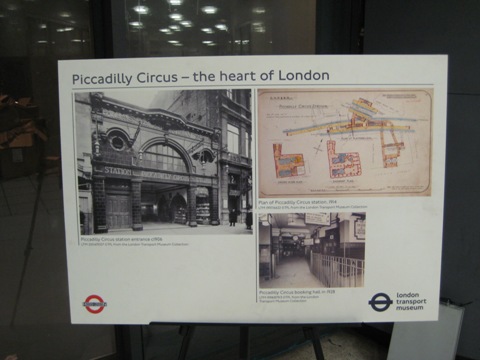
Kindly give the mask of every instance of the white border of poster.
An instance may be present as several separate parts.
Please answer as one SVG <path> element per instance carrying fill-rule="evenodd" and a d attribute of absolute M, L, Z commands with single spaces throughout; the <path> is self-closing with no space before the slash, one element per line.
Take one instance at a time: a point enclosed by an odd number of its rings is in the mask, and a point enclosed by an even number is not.
<path fill-rule="evenodd" d="M 147 324 L 153 322 L 184 323 L 326 323 L 421 321 L 437 320 L 439 307 L 446 135 L 447 55 L 360 56 L 311 56 L 261 56 L 75 60 L 59 62 L 59 82 L 65 223 L 71 321 L 80 324 Z M 326 251 L 337 229 L 344 250 L 346 241 L 362 249 L 361 283 L 353 286 L 336 283 L 319 285 L 278 283 L 262 274 L 261 263 L 268 263 L 271 276 L 274 249 L 269 244 L 274 236 L 287 247 L 287 233 L 266 231 L 275 219 L 292 223 L 304 232 L 305 263 L 311 261 L 316 251 Z M 163 107 L 167 98 L 184 91 L 194 96 L 203 91 L 229 93 L 245 89 L 250 95 L 248 112 L 251 131 L 235 141 L 251 141 L 250 162 L 232 156 L 227 144 L 231 130 L 208 122 L 216 116 L 202 105 L 187 114 L 179 105 Z M 207 211 L 221 224 L 189 226 L 189 209 L 178 231 L 151 231 L 135 226 L 153 214 L 157 220 L 161 217 L 159 194 L 178 199 L 175 209 L 163 215 L 181 217 L 181 202 L 196 196 L 196 212 Z M 88 216 L 81 209 L 99 201 L 100 187 L 119 196 L 101 200 L 104 206 L 142 207 L 126 215 L 129 231 L 113 229 L 121 217 L 98 220 L 112 209 Z M 229 196 L 238 196 L 239 223 L 249 210 L 253 215 L 253 230 L 243 228 L 232 235 L 230 224 L 221 223 L 223 214 L 230 207 Z M 243 170 L 231 177 L 231 187 L 221 188 L 223 169 L 236 163 L 251 170 L 251 178 L 244 178 Z M 168 171 L 148 170 L 146 162 L 160 157 L 171 166 Z M 305 223 L 305 214 L 314 219 L 330 214 L 331 225 Z M 84 234 L 85 216 L 101 231 Z M 250 187 L 251 200 L 233 185 L 236 181 Z M 214 197 L 214 205 L 199 211 L 200 200 Z M 108 156 L 121 158 L 124 165 L 108 165 Z M 310 271 L 320 277 L 325 268 L 313 269 L 310 262 Z M 352 276 L 337 263 L 342 278 Z M 173 144 L 183 151 L 164 150 Z M 167 185 L 155 185 L 154 179 L 164 181 Z M 153 146 L 160 137 L 163 145 Z M 178 163 L 187 157 L 186 166 Z"/>

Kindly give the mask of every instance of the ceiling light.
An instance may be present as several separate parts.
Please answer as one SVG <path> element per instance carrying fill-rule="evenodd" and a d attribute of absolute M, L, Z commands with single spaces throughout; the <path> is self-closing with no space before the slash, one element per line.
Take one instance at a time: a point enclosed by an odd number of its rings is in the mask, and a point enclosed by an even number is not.
<path fill-rule="evenodd" d="M 183 46 L 183 45 L 180 41 L 174 40 L 170 40 L 167 42 L 174 46 Z"/>
<path fill-rule="evenodd" d="M 64 12 L 60 12 L 59 15 L 59 16 L 63 18 L 67 18 L 71 17 L 71 13 L 66 11 L 62 11 Z"/>
<path fill-rule="evenodd" d="M 142 28 L 143 26 L 142 22 L 138 21 L 133 21 L 128 24 L 131 25 L 133 27 L 138 28 Z"/>
<path fill-rule="evenodd" d="M 252 24 L 252 28 L 253 32 L 261 33 L 265 33 L 266 31 L 266 30 L 265 26 L 263 22 L 256 22 Z"/>
<path fill-rule="evenodd" d="M 192 27 L 193 25 L 193 23 L 192 22 L 187 20 L 182 20 L 184 21 L 180 21 L 180 24 L 184 26 L 185 27 Z"/>
<path fill-rule="evenodd" d="M 167 0 L 168 3 L 173 6 L 180 6 L 183 2 L 183 0 Z"/>
<path fill-rule="evenodd" d="M 171 25 L 168 27 L 172 30 L 177 31 L 181 31 L 181 29 L 179 25 Z"/>
<path fill-rule="evenodd" d="M 175 21 L 179 21 L 183 20 L 183 15 L 182 15 L 179 13 L 172 13 L 168 16 L 173 20 Z"/>
<path fill-rule="evenodd" d="M 39 28 L 42 29 L 46 29 L 47 28 L 47 24 L 43 23 L 39 25 Z"/>
<path fill-rule="evenodd" d="M 210 44 L 214 42 L 211 40 L 205 40 L 201 42 L 204 44 Z"/>
<path fill-rule="evenodd" d="M 252 9 L 252 12 L 256 14 L 262 14 L 266 12 L 264 7 L 256 7 Z"/>
<path fill-rule="evenodd" d="M 201 8 L 202 11 L 207 14 L 215 14 L 218 10 L 218 8 L 214 6 L 205 6 Z"/>
<path fill-rule="evenodd" d="M 208 34 L 212 34 L 214 32 L 213 29 L 209 28 L 202 28 L 201 30 L 206 33 Z"/>
<path fill-rule="evenodd" d="M 133 10 L 139 14 L 148 14 L 149 10 L 150 9 L 146 6 L 142 5 L 138 5 L 133 8 Z"/>
<path fill-rule="evenodd" d="M 159 29 L 159 31 L 169 35 L 169 34 L 173 34 L 172 33 L 171 29 L 167 28 L 161 28 L 163 29 Z"/>
<path fill-rule="evenodd" d="M 219 24 L 215 25 L 216 28 L 222 31 L 227 31 L 228 29 L 228 27 L 224 24 Z"/>

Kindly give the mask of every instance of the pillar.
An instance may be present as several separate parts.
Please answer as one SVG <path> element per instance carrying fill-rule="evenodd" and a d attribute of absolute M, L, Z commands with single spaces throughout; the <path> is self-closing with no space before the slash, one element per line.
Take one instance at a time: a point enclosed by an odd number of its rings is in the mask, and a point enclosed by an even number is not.
<path fill-rule="evenodd" d="M 221 168 L 220 179 L 220 197 L 221 201 L 218 205 L 221 207 L 220 212 L 220 223 L 223 225 L 228 225 L 229 221 L 229 173 L 225 166 Z"/>
<path fill-rule="evenodd" d="M 209 188 L 209 197 L 210 207 L 211 221 L 211 225 L 212 225 L 216 226 L 220 224 L 219 219 L 218 189 L 211 187 L 213 188 Z"/>
<path fill-rule="evenodd" d="M 94 234 L 107 233 L 108 231 L 106 213 L 106 205 L 105 182 L 105 177 L 101 175 L 93 175 L 93 202 L 94 224 Z"/>
<path fill-rule="evenodd" d="M 187 195 L 187 204 L 188 218 L 188 222 L 190 227 L 195 227 L 197 226 L 196 217 L 196 192 L 197 186 L 193 185 L 188 188 Z"/>
<path fill-rule="evenodd" d="M 132 215 L 132 229 L 135 231 L 142 231 L 143 227 L 141 215 L 141 187 L 142 179 L 132 179 L 131 181 Z"/>

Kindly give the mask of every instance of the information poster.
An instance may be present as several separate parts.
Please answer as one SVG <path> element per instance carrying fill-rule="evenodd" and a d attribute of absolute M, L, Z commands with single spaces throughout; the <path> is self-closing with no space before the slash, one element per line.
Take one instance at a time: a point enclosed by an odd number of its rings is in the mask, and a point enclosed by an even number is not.
<path fill-rule="evenodd" d="M 427 321 L 438 319 L 441 260 L 446 126 L 447 79 L 447 56 L 440 55 L 425 56 L 278 56 L 202 57 L 59 61 L 59 78 L 63 181 L 71 318 L 73 323 L 105 324 L 192 323 L 321 323 Z"/>

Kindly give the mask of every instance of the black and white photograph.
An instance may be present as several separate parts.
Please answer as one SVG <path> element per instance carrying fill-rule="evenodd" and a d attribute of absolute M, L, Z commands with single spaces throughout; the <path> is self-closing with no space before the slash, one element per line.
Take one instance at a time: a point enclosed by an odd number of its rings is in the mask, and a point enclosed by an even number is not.
<path fill-rule="evenodd" d="M 335 213 L 272 213 L 260 214 L 258 226 L 259 232 L 259 285 L 261 289 L 286 288 L 351 288 L 364 287 L 365 263 L 366 223 L 366 212 L 337 212 Z"/>
<path fill-rule="evenodd" d="M 159 91 L 148 89 L 99 92 L 78 92 L 74 94 L 76 155 L 78 179 L 78 204 L 80 231 L 81 235 L 112 234 L 119 235 L 128 234 L 157 235 L 252 234 L 252 133 L 250 101 L 251 95 L 248 89 Z"/>

